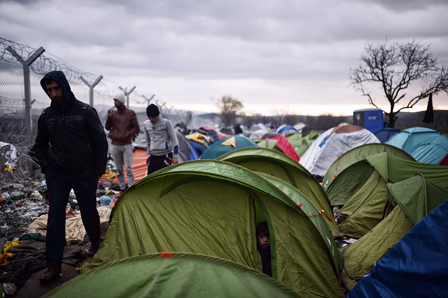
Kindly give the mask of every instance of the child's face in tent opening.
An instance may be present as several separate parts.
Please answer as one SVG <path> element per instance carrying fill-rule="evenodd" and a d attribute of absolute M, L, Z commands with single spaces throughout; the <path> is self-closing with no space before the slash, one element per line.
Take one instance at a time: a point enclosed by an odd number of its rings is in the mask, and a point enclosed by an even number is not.
<path fill-rule="evenodd" d="M 258 236 L 258 242 L 264 247 L 270 247 L 270 241 L 269 237 L 263 234 L 262 234 Z"/>

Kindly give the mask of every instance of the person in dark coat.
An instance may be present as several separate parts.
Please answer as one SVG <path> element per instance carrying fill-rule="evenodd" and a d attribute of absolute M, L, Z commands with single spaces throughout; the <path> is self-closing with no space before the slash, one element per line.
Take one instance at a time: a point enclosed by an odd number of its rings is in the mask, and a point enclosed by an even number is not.
<path fill-rule="evenodd" d="M 272 276 L 271 267 L 271 253 L 269 233 L 267 222 L 261 222 L 257 225 L 256 230 L 257 244 L 257 248 L 260 254 L 261 260 L 262 258 L 263 273 L 268 274 L 266 275 Z"/>
<path fill-rule="evenodd" d="M 234 128 L 234 134 L 237 135 L 243 133 L 243 131 L 240 124 L 239 123 L 235 125 Z"/>
<path fill-rule="evenodd" d="M 107 161 L 108 145 L 105 133 L 96 110 L 92 107 L 76 99 L 65 76 L 62 71 L 53 71 L 46 74 L 41 81 L 41 86 L 51 100 L 51 105 L 43 111 L 39 118 L 37 136 L 30 155 L 37 160 L 45 177 L 47 185 L 47 196 L 49 207 L 46 241 L 46 253 L 48 268 L 40 277 L 41 282 L 50 282 L 60 274 L 65 240 L 65 229 L 66 207 L 71 189 L 75 192 L 84 225 L 91 243 L 87 254 L 93 256 L 100 246 L 100 222 L 96 200 L 96 191 L 99 178 L 105 171 Z"/>

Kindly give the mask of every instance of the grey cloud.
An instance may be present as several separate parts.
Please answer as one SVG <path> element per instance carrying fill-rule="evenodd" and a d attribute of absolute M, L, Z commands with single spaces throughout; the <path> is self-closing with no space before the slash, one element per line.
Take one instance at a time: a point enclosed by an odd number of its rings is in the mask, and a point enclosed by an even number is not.
<path fill-rule="evenodd" d="M 220 37 L 231 40 L 235 39 L 254 42 L 297 43 L 321 43 L 345 40 L 381 40 L 385 38 L 397 38 L 411 36 L 416 38 L 445 35 L 445 29 L 448 25 L 448 17 L 435 14 L 433 20 L 422 19 L 423 15 L 388 14 L 387 7 L 379 6 L 382 2 L 378 1 L 378 5 L 363 0 L 351 1 L 338 1 L 336 6 L 333 1 L 319 1 L 315 3 L 289 1 L 279 5 L 277 1 L 206 1 L 183 1 L 179 0 L 163 1 L 130 1 L 124 2 L 116 0 L 109 1 L 99 0 L 88 1 L 80 0 L 81 5 L 94 8 L 101 5 L 104 11 L 103 15 L 95 14 L 95 19 L 91 20 L 86 19 L 87 23 L 93 23 L 102 29 L 95 35 L 95 28 L 85 28 L 92 30 L 88 36 L 81 38 L 81 29 L 73 37 L 86 44 L 95 41 L 110 45 L 115 44 L 114 35 L 120 35 L 123 42 L 138 38 L 151 38 L 156 35 L 167 34 L 182 36 Z M 429 3 L 443 3 L 435 0 Z"/>
<path fill-rule="evenodd" d="M 331 7 L 327 1 L 321 1 L 316 4 L 301 5 L 296 3 L 285 5 L 275 5 L 269 2 L 264 4 L 245 2 L 237 5 L 231 2 L 215 5 L 211 2 L 204 4 L 195 2 L 169 1 L 159 5 L 151 3 L 141 7 L 135 7 L 131 5 L 122 8 L 128 12 L 129 20 L 134 15 L 144 15 L 150 25 L 154 25 L 158 22 L 162 23 L 165 29 L 180 35 L 218 36 L 260 42 L 300 43 L 317 42 L 326 42 L 334 40 L 373 39 L 395 38 L 412 35 L 417 38 L 429 36 L 444 35 L 446 26 L 448 26 L 448 17 L 437 15 L 437 9 L 432 20 L 421 19 L 423 15 L 388 14 L 387 8 L 358 1 L 339 2 Z"/>
<path fill-rule="evenodd" d="M 30 5 L 38 3 L 47 0 L 19 0 L 21 1 L 13 0 L 0 0 L 0 4 L 5 3 L 11 3 L 23 5 Z"/>
<path fill-rule="evenodd" d="M 92 73 L 120 77 L 140 76 L 170 80 L 180 78 L 187 80 L 256 80 L 295 82 L 312 86 L 312 82 L 339 85 L 345 90 L 347 86 L 348 68 L 357 66 L 366 42 L 382 43 L 386 38 L 391 41 L 418 41 L 431 44 L 431 51 L 443 61 L 448 59 L 446 30 L 448 26 L 447 9 L 443 1 L 425 1 L 422 7 L 412 0 L 405 11 L 393 10 L 394 5 L 381 1 L 354 0 L 286 1 L 216 1 L 191 1 L 171 0 L 167 1 L 67 0 L 60 6 L 56 4 L 38 10 L 27 7 L 18 8 L 9 1 L 0 1 L 0 26 L 8 39 L 37 47 L 41 46 L 67 61 L 75 67 Z M 49 19 L 50 13 L 64 15 L 56 20 Z M 394 1 L 398 8 L 400 1 Z M 39 3 L 35 0 L 26 3 Z"/>
<path fill-rule="evenodd" d="M 447 0 L 427 0 L 423 1 L 419 0 L 354 0 L 354 2 L 360 2 L 365 3 L 376 4 L 388 9 L 398 12 L 402 12 L 412 10 L 423 10 L 431 6 L 447 6 Z"/>

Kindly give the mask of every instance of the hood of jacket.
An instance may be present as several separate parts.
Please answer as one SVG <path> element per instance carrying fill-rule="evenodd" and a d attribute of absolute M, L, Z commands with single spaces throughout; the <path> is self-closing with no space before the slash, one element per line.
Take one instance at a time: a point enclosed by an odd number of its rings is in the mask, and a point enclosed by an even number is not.
<path fill-rule="evenodd" d="M 71 90 L 71 88 L 65 75 L 62 71 L 52 71 L 48 73 L 41 79 L 42 80 L 40 82 L 41 86 L 48 97 L 49 96 L 47 92 L 46 91 L 44 81 L 46 79 L 52 79 L 58 84 L 62 91 L 64 96 L 65 102 L 65 111 L 69 110 L 75 101 L 76 100 L 74 95 Z M 62 110 L 60 105 L 52 101 L 51 103 L 51 107 L 60 111 Z"/>

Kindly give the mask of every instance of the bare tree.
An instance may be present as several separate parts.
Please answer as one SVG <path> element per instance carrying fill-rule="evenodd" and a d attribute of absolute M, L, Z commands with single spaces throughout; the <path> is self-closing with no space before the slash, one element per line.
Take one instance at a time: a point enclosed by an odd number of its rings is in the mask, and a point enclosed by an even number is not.
<path fill-rule="evenodd" d="M 223 122 L 226 127 L 232 126 L 238 112 L 244 108 L 244 106 L 241 101 L 228 95 L 226 96 L 222 96 L 220 99 L 216 100 L 216 104 L 220 111 L 221 111 L 221 115 L 220 116 Z"/>
<path fill-rule="evenodd" d="M 389 127 L 394 127 L 397 118 L 397 114 L 404 109 L 412 108 L 421 100 L 429 96 L 431 93 L 436 94 L 441 91 L 448 92 L 448 70 L 446 66 L 440 67 L 437 58 L 432 55 L 429 51 L 429 45 L 422 45 L 414 41 L 403 44 L 396 43 L 388 46 L 387 41 L 385 43 L 377 46 L 371 44 L 367 44 L 365 53 L 361 57 L 361 64 L 356 68 L 350 68 L 350 74 L 351 84 L 355 89 L 360 91 L 362 95 L 367 97 L 370 104 L 378 108 L 374 101 L 371 91 L 366 87 L 369 82 L 380 83 L 387 99 L 390 105 L 390 112 L 385 114 L 389 117 Z M 405 104 L 397 110 L 395 110 L 397 103 L 408 95 L 404 91 L 415 81 L 419 82 L 422 86 L 419 94 L 407 98 Z"/>

